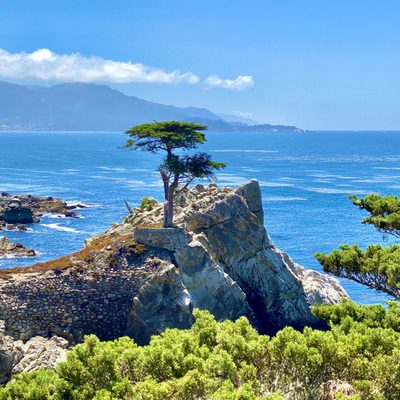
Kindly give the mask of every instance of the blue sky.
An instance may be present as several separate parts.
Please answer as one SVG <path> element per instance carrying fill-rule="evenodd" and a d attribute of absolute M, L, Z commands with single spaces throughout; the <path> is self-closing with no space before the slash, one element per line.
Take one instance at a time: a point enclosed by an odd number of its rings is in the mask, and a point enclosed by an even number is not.
<path fill-rule="evenodd" d="M 242 114 L 261 122 L 293 124 L 306 129 L 400 129 L 400 1 L 318 0 L 263 0 L 192 0 L 94 1 L 0 0 L 0 80 L 48 84 L 63 80 L 81 80 L 86 68 L 94 68 L 96 63 L 110 72 L 86 79 L 107 83 L 129 94 L 166 104 L 200 106 L 218 112 Z M 49 49 L 52 53 L 40 53 L 34 62 L 35 68 L 26 63 L 26 57 L 39 49 Z M 126 78 L 124 72 L 129 61 L 130 70 Z M 124 75 L 122 79 L 113 77 L 114 73 Z M 136 72 L 137 63 L 145 65 Z M 47 68 L 54 68 L 46 78 Z M 109 71 L 109 61 L 115 62 Z M 4 59 L 13 61 L 4 65 Z"/>

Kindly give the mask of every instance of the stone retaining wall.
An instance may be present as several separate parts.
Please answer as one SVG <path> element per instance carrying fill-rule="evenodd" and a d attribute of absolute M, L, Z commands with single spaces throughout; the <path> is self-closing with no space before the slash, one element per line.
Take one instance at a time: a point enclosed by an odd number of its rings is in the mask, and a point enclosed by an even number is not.
<path fill-rule="evenodd" d="M 27 274 L 15 275 L 13 279 L 0 281 L 0 320 L 4 320 L 7 334 L 17 339 L 26 340 L 36 335 L 47 336 L 54 334 L 73 340 L 79 339 L 83 334 L 94 333 L 102 339 L 112 339 L 122 335 L 125 331 L 129 312 L 131 308 L 133 299 L 151 271 L 134 266 L 126 265 L 125 268 L 120 268 L 116 270 L 81 272 L 63 271 L 50 271 L 43 274 Z"/>

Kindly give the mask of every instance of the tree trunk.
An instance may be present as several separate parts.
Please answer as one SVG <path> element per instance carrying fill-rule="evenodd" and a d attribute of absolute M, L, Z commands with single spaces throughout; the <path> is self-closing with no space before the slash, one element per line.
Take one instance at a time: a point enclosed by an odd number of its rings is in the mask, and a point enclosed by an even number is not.
<path fill-rule="evenodd" d="M 163 181 L 164 191 L 164 197 L 165 199 L 164 204 L 163 227 L 168 228 L 173 227 L 173 217 L 174 211 L 173 207 L 174 205 L 173 203 L 175 191 L 177 189 L 179 180 L 179 174 L 174 174 L 174 179 L 170 185 L 170 175 L 166 174 L 162 169 L 160 172 Z"/>
<path fill-rule="evenodd" d="M 173 227 L 173 213 L 174 215 L 173 201 L 175 189 L 172 184 L 168 190 L 168 194 L 167 199 L 164 204 L 164 227 L 167 228 Z"/>
<path fill-rule="evenodd" d="M 167 220 L 168 214 L 168 203 L 169 183 L 169 179 L 167 175 L 162 171 L 160 171 L 161 176 L 162 178 L 164 190 L 164 199 L 163 218 L 163 227 L 167 227 L 168 223 L 168 218 Z"/>

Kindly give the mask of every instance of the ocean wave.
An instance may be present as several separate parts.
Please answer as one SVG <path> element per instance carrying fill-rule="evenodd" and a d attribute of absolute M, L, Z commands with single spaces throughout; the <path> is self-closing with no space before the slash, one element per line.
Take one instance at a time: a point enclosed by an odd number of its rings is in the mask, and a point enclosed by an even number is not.
<path fill-rule="evenodd" d="M 26 192 L 30 192 L 33 190 L 37 190 L 37 186 L 35 185 L 25 184 L 11 183 L 13 184 L 0 183 L 0 191 L 5 191 L 5 192 L 9 191 L 16 192 L 14 191 Z"/>
<path fill-rule="evenodd" d="M 219 150 L 211 150 L 212 152 L 227 153 L 278 153 L 278 151 L 274 150 L 266 150 L 248 149 L 221 149 Z"/>
<path fill-rule="evenodd" d="M 355 176 L 342 175 L 338 174 L 320 173 L 316 173 L 314 174 L 310 174 L 310 176 L 321 179 L 336 179 L 351 180 L 359 178 Z"/>
<path fill-rule="evenodd" d="M 265 201 L 270 202 L 284 202 L 289 201 L 287 202 L 294 201 L 307 201 L 307 199 L 302 197 L 282 197 L 266 196 L 265 199 Z"/>
<path fill-rule="evenodd" d="M 112 177 L 101 175 L 91 175 L 93 176 L 89 176 L 89 178 L 96 179 L 104 180 L 108 180 L 118 182 L 126 182 L 127 180 L 127 178 L 117 177 Z"/>
<path fill-rule="evenodd" d="M 35 256 L 31 256 L 15 255 L 4 255 L 0 256 L 0 260 L 17 259 L 33 259 L 39 256 L 42 256 L 42 253 L 38 252 L 35 251 Z"/>
<path fill-rule="evenodd" d="M 373 178 L 359 179 L 351 180 L 351 182 L 356 183 L 369 183 L 374 184 L 387 183 L 393 181 L 390 179 L 385 179 L 377 177 L 378 178 Z"/>
<path fill-rule="evenodd" d="M 285 177 L 282 177 L 278 178 L 279 180 L 292 181 L 302 181 L 305 179 L 299 178 Z"/>
<path fill-rule="evenodd" d="M 73 228 L 62 226 L 56 223 L 52 223 L 50 224 L 40 224 L 43 226 L 52 229 L 65 232 L 76 233 L 82 233 L 82 232 Z"/>
<path fill-rule="evenodd" d="M 68 200 L 70 201 L 66 201 L 67 206 L 71 207 L 74 206 L 78 206 L 80 205 L 86 208 L 97 208 L 101 207 L 101 204 L 96 203 L 92 202 L 84 202 L 77 200 Z"/>
<path fill-rule="evenodd" d="M 136 172 L 154 172 L 154 170 L 152 169 L 138 168 L 135 168 L 131 169 L 131 171 Z"/>
<path fill-rule="evenodd" d="M 284 156 L 278 155 L 276 156 L 270 156 L 272 157 L 265 156 L 259 159 L 259 161 L 268 162 L 277 162 L 277 161 L 293 163 L 316 163 L 331 164 L 329 163 L 342 164 L 354 163 L 356 164 L 363 163 L 384 162 L 388 163 L 393 162 L 400 163 L 400 157 L 398 156 L 379 157 L 373 156 L 356 156 L 358 155 L 350 156 Z"/>
<path fill-rule="evenodd" d="M 302 190 L 310 192 L 325 194 L 337 194 L 356 195 L 362 195 L 370 193 L 370 191 L 366 190 L 358 190 L 331 188 L 311 187 L 303 186 L 301 187 L 296 187 L 296 189 Z"/>
<path fill-rule="evenodd" d="M 259 181 L 260 188 L 261 187 L 294 187 L 294 184 L 283 182 L 273 182 L 263 181 Z"/>
<path fill-rule="evenodd" d="M 261 172 L 260 170 L 248 167 L 241 167 L 241 169 L 247 172 Z"/>
<path fill-rule="evenodd" d="M 314 179 L 311 181 L 319 183 L 332 183 L 336 181 L 337 180 L 331 179 Z"/>
<path fill-rule="evenodd" d="M 127 171 L 127 169 L 122 167 L 108 167 L 100 166 L 102 167 L 98 167 L 96 168 L 108 171 L 113 171 L 122 172 Z"/>
<path fill-rule="evenodd" d="M 44 218 L 55 219 L 63 219 L 67 218 L 64 214 L 50 213 L 44 213 L 43 216 Z"/>

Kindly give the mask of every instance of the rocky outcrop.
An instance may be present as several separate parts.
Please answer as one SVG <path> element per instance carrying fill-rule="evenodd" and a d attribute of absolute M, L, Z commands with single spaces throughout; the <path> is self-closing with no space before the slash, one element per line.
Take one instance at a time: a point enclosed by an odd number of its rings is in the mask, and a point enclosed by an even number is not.
<path fill-rule="evenodd" d="M 263 226 L 263 214 L 260 188 L 257 181 L 252 181 L 236 190 L 225 188 L 217 188 L 215 184 L 207 188 L 198 185 L 191 191 L 177 200 L 176 230 L 135 228 L 134 233 L 135 241 L 156 248 L 161 248 L 171 251 L 184 286 L 190 294 L 192 306 L 210 310 L 219 318 L 235 318 L 241 315 L 247 315 L 261 332 L 273 333 L 288 324 L 300 329 L 307 325 L 316 326 L 324 323 L 311 315 L 310 306 L 316 303 L 337 303 L 341 297 L 346 295 L 336 279 L 311 270 L 307 270 L 292 261 L 289 256 L 275 247 Z M 141 224 L 150 226 L 159 222 L 159 213 L 156 209 L 141 220 Z M 151 319 L 151 313 L 147 309 L 146 316 Z M 139 216 L 132 216 L 134 221 Z"/>
<path fill-rule="evenodd" d="M 140 343 L 147 343 L 151 335 L 159 333 L 168 327 L 189 327 L 193 321 L 192 310 L 198 308 L 210 310 L 218 319 L 234 319 L 245 314 L 261 332 L 273 333 L 284 326 L 289 325 L 299 328 L 306 326 L 319 326 L 323 322 L 312 315 L 310 308 L 315 303 L 337 303 L 346 293 L 334 278 L 304 268 L 292 261 L 289 256 L 275 247 L 263 226 L 263 213 L 260 189 L 256 180 L 235 190 L 213 184 L 207 187 L 200 185 L 178 197 L 175 206 L 175 228 L 161 229 L 163 207 L 160 203 L 136 210 L 121 224 L 116 224 L 101 236 L 88 240 L 82 250 L 69 256 L 27 268 L 0 271 L 0 320 L 5 321 L 5 333 L 17 340 L 27 341 L 36 336 L 50 337 L 56 335 L 65 338 L 71 343 L 79 341 L 84 334 L 93 333 L 104 339 L 111 339 L 127 334 Z"/>
<path fill-rule="evenodd" d="M 21 341 L 14 341 L 13 338 L 5 334 L 5 329 L 4 322 L 0 320 L 0 383 L 7 381 L 12 374 L 27 371 L 31 371 L 42 368 L 54 368 L 57 363 L 64 360 L 69 346 L 68 341 L 62 338 L 55 336 L 49 339 L 42 337 L 34 337 L 25 343 Z"/>
<path fill-rule="evenodd" d="M 35 250 L 26 248 L 20 243 L 14 243 L 10 241 L 7 237 L 0 237 L 0 258 L 9 257 L 32 257 L 36 256 Z"/>
<path fill-rule="evenodd" d="M 70 206 L 61 200 L 53 197 L 44 197 L 28 195 L 10 195 L 7 193 L 1 193 L 0 198 L 0 222 L 7 224 L 28 224 L 39 221 L 41 216 L 45 213 L 59 214 L 68 217 L 75 217 L 79 215 L 74 210 L 78 208 L 84 208 L 85 206 L 79 204 Z"/>
<path fill-rule="evenodd" d="M 23 224 L 11 224 L 7 223 L 4 221 L 0 221 L 0 231 L 26 231 L 29 229 Z"/>
<path fill-rule="evenodd" d="M 5 200 L 2 195 L 0 198 L 0 220 L 8 224 L 29 224 L 35 222 L 33 210 L 27 207 L 23 206 L 20 200 L 16 198 L 6 199 Z"/>

